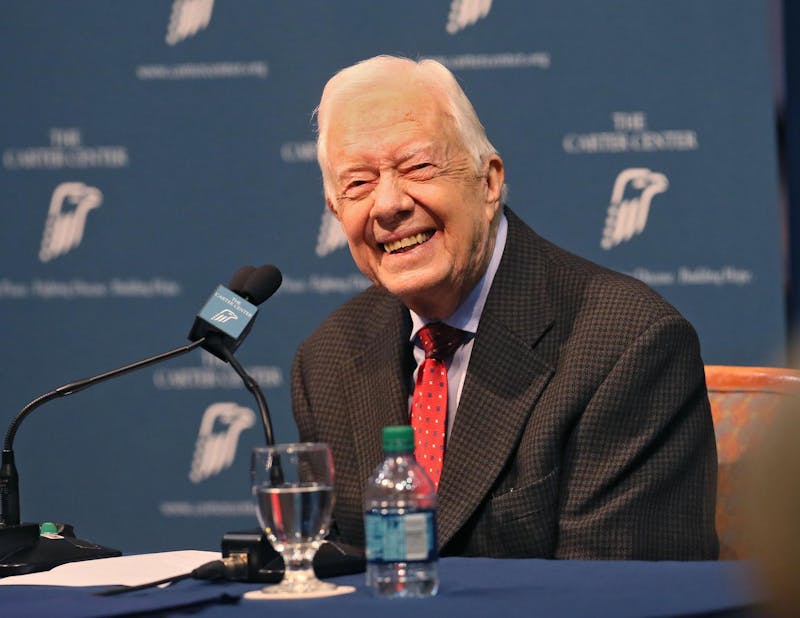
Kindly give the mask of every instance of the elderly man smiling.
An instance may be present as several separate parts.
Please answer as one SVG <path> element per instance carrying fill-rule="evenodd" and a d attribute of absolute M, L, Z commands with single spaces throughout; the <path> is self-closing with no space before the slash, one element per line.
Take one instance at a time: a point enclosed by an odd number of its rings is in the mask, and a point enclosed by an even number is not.
<path fill-rule="evenodd" d="M 363 546 L 363 487 L 381 457 L 380 430 L 385 425 L 410 424 L 415 427 L 417 457 L 437 483 L 439 498 L 438 541 L 443 555 L 604 559 L 713 559 L 717 553 L 714 514 L 716 459 L 713 430 L 696 334 L 678 312 L 644 284 L 581 259 L 540 238 L 505 205 L 504 168 L 472 106 L 450 72 L 436 61 L 377 56 L 340 71 L 325 86 L 318 111 L 318 154 L 327 206 L 340 222 L 357 266 L 375 284 L 334 312 L 298 349 L 293 369 L 293 406 L 301 440 L 329 442 L 336 464 L 335 534 L 344 542 Z M 437 380 L 422 379 L 435 370 Z"/>

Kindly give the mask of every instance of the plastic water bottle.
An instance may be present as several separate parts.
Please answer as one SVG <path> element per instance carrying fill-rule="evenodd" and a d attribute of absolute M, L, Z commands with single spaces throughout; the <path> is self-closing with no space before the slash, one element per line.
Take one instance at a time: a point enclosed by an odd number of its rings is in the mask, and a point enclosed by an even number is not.
<path fill-rule="evenodd" d="M 437 594 L 439 584 L 437 566 L 438 553 L 436 533 L 436 493 L 434 484 L 414 457 L 414 432 L 411 426 L 393 426 L 383 428 L 382 437 L 385 459 L 368 482 L 365 493 L 366 556 L 367 560 L 366 583 L 375 595 L 385 597 L 428 597 Z"/>

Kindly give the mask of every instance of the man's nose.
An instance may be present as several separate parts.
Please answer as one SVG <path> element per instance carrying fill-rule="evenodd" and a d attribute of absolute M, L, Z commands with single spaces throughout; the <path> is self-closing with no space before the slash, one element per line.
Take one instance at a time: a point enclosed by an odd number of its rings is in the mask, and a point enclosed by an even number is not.
<path fill-rule="evenodd" d="M 413 211 L 414 201 L 404 189 L 402 181 L 395 174 L 385 174 L 380 177 L 374 193 L 374 202 L 372 210 L 372 216 L 382 222 L 390 222 L 394 220 L 401 220 L 409 215 Z"/>

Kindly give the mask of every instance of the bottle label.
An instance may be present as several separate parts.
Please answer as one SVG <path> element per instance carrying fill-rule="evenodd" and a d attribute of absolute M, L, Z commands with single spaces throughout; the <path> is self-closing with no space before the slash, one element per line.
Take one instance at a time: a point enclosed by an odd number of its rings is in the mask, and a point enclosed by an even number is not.
<path fill-rule="evenodd" d="M 436 560 L 437 554 L 435 512 L 431 510 L 418 510 L 411 512 L 397 512 L 382 510 L 368 511 L 365 516 L 366 538 L 366 560 L 371 563 L 422 561 Z"/>

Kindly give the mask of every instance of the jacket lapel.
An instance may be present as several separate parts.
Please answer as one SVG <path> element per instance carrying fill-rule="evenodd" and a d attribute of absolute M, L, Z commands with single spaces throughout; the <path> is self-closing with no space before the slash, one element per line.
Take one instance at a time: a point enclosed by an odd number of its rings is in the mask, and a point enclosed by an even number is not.
<path fill-rule="evenodd" d="M 451 435 L 446 447 L 444 465 L 439 490 L 438 530 L 440 547 L 445 546 L 485 500 L 517 445 L 535 402 L 554 373 L 552 362 L 535 347 L 553 324 L 553 313 L 546 289 L 545 265 L 530 238 L 522 238 L 526 234 L 533 234 L 508 210 L 509 228 L 507 242 L 502 261 L 494 280 L 476 335 L 465 382 Z"/>
<path fill-rule="evenodd" d="M 407 311 L 399 302 L 390 299 L 383 314 L 384 319 L 377 319 L 373 324 L 372 337 L 365 340 L 363 352 L 341 368 L 342 379 L 350 382 L 347 400 L 359 469 L 365 482 L 383 458 L 381 430 L 384 426 L 408 424 L 408 385 L 410 348 L 409 344 L 410 322 Z M 365 322 L 371 318 L 365 315 Z"/>

